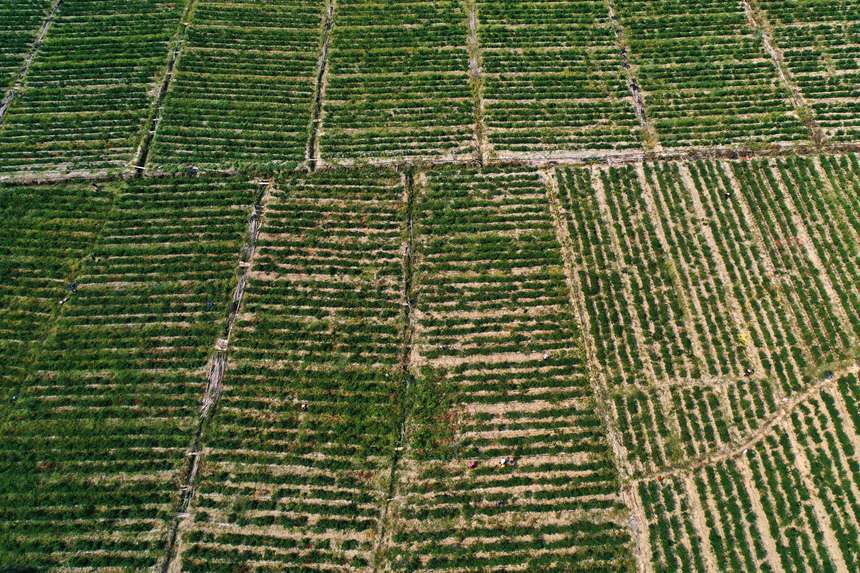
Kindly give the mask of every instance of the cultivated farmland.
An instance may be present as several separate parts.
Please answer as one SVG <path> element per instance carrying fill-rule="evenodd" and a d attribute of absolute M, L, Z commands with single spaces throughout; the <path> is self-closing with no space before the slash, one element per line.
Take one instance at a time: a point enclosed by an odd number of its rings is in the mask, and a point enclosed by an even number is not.
<path fill-rule="evenodd" d="M 302 572 L 818 572 L 851 573 L 860 569 L 860 166 L 857 1 L 778 0 L 270 0 L 0 0 L 0 571 Z"/>

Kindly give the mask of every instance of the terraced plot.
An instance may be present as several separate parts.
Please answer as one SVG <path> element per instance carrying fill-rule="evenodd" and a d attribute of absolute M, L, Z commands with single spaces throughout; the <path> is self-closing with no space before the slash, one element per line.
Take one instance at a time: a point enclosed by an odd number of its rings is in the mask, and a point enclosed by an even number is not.
<path fill-rule="evenodd" d="M 533 154 L 552 156 L 583 150 L 635 148 L 641 146 L 640 127 L 622 65 L 622 59 L 606 5 L 603 1 L 557 1 L 513 2 L 497 0 L 481 0 L 477 3 L 480 22 L 480 44 L 484 93 L 484 114 L 489 140 L 499 157 Z"/>
<path fill-rule="evenodd" d="M 164 3 L 153 0 L 133 0 L 121 2 L 106 0 L 64 0 L 48 34 L 29 71 L 23 91 L 16 99 L 5 116 L 0 133 L 0 175 L 39 172 L 76 172 L 119 171 L 129 166 L 139 142 L 152 99 L 152 92 L 165 68 L 170 40 L 176 30 L 185 2 Z"/>
<path fill-rule="evenodd" d="M 654 125 L 661 143 L 667 147 L 793 142 L 808 140 L 811 135 L 793 112 L 788 90 L 780 84 L 775 68 L 756 32 L 749 24 L 741 3 L 721 0 L 699 0 L 681 3 L 671 0 L 638 1 L 632 0 L 612 0 L 630 46 L 631 60 L 640 81 L 649 118 Z"/>
<path fill-rule="evenodd" d="M 386 0 L 382 1 L 338 0 L 335 14 L 320 137 L 321 155 L 324 161 L 333 162 L 370 158 L 402 158 L 467 157 L 475 152 L 475 112 L 468 74 L 469 62 L 467 43 L 468 18 L 461 2 L 454 0 Z"/>
<path fill-rule="evenodd" d="M 409 443 L 391 511 L 389 559 L 394 570 L 476 570 L 615 571 L 626 568 L 629 543 L 612 455 L 594 404 L 565 283 L 560 250 L 554 234 L 542 183 L 537 173 L 490 169 L 482 172 L 448 169 L 431 173 L 416 202 L 416 290 L 418 305 L 413 367 L 420 375 L 412 390 L 414 407 L 407 434 Z"/>
<path fill-rule="evenodd" d="M 178 547 L 182 570 L 208 572 L 246 570 L 369 570 L 382 506 L 390 476 L 390 463 L 399 433 L 402 339 L 402 298 L 403 190 L 398 175 L 356 172 L 280 181 L 268 202 L 243 307 L 237 320 L 221 402 L 203 439 L 204 455 L 197 490 L 188 518 L 182 522 Z"/>
<path fill-rule="evenodd" d="M 324 4 L 321 0 L 278 0 L 274 2 L 222 2 L 203 0 L 197 3 L 178 64 L 176 76 L 170 88 L 155 140 L 151 164 L 160 168 L 173 168 L 189 166 L 218 167 L 282 164 L 290 165 L 304 161 L 313 99 Z"/>
<path fill-rule="evenodd" d="M 0 4 L 0 51 L 0 91 L 11 88 L 42 24 L 50 12 L 53 0 L 25 0 Z"/>
<path fill-rule="evenodd" d="M 5 567 L 111 569 L 152 569 L 165 553 L 167 528 L 179 500 L 178 483 L 206 380 L 207 358 L 223 324 L 253 193 L 253 186 L 231 180 L 211 181 L 188 179 L 138 182 L 125 187 L 95 249 L 78 276 L 78 292 L 66 303 L 38 351 L 27 376 L 20 378 L 17 402 L 3 402 L 0 486 L 4 502 L 0 511 L 0 562 Z"/>
<path fill-rule="evenodd" d="M 819 2 L 756 0 L 753 5 L 761 8 L 785 63 L 806 100 L 812 106 L 816 122 L 832 142 L 856 142 L 860 137 L 860 64 L 856 56 L 860 43 L 860 2 L 849 0 L 835 3 Z"/>

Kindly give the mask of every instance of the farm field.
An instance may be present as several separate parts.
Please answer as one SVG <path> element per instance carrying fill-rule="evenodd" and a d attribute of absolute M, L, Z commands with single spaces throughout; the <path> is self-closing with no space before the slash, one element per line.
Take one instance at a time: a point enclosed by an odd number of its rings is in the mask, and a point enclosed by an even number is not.
<path fill-rule="evenodd" d="M 0 555 L 0 573 L 43 571 L 276 572 L 788 572 L 860 571 L 860 109 L 858 2 L 798 0 L 528 0 L 182 0 L 0 0 Z"/>

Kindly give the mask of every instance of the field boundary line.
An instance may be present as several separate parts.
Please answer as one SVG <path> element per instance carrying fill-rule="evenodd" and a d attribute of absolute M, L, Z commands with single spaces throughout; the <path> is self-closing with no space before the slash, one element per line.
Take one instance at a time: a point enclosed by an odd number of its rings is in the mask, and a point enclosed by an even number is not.
<path fill-rule="evenodd" d="M 588 378 L 595 404 L 595 408 L 604 428 L 606 437 L 613 455 L 622 486 L 619 495 L 629 512 L 628 526 L 634 546 L 637 569 L 640 573 L 651 573 L 652 569 L 649 543 L 647 537 L 647 520 L 634 487 L 630 481 L 630 470 L 626 452 L 610 405 L 609 392 L 591 335 L 590 322 L 586 309 L 583 291 L 578 279 L 573 259 L 574 248 L 566 218 L 566 212 L 560 201 L 560 191 L 556 171 L 552 168 L 544 168 L 540 173 L 544 185 L 553 225 L 561 254 L 569 302 L 580 332 L 580 345 L 584 352 L 589 372 Z"/>
<path fill-rule="evenodd" d="M 754 447 L 769 436 L 776 427 L 796 410 L 810 400 L 820 395 L 823 391 L 838 388 L 839 384 L 846 376 L 860 372 L 860 361 L 854 364 L 832 372 L 811 384 L 805 389 L 791 397 L 784 397 L 780 406 L 771 415 L 764 419 L 756 430 L 740 440 L 733 441 L 729 446 L 699 455 L 677 464 L 672 464 L 661 470 L 646 473 L 632 479 L 633 483 L 639 483 L 672 477 L 680 477 L 710 466 L 741 456 L 749 449 Z"/>
<path fill-rule="evenodd" d="M 0 103 L 0 126 L 2 128 L 5 115 L 18 93 L 22 91 L 24 83 L 28 75 L 33 62 L 39 50 L 43 44 L 49 30 L 64 0 L 54 0 L 48 13 L 35 37 L 19 70 L 12 85 L 7 91 Z"/>
<path fill-rule="evenodd" d="M 320 53 L 317 65 L 313 105 L 311 114 L 305 160 L 309 171 L 316 171 L 321 161 L 321 153 L 319 139 L 323 118 L 323 107 L 329 73 L 329 53 L 336 8 L 336 0 L 326 0 L 321 33 Z"/>
<path fill-rule="evenodd" d="M 480 27 L 477 0 L 463 0 L 468 19 L 469 29 L 467 39 L 467 50 L 469 58 L 469 81 L 474 101 L 476 160 L 479 165 L 485 165 L 492 153 L 492 149 L 488 140 L 486 126 L 484 122 L 485 110 L 483 71 L 483 63 L 479 29 Z"/>
<path fill-rule="evenodd" d="M 166 573 L 176 570 L 174 566 L 179 555 L 177 544 L 179 533 L 184 519 L 188 518 L 188 512 L 195 490 L 196 481 L 203 452 L 203 435 L 214 414 L 222 392 L 223 378 L 228 366 L 228 356 L 229 344 L 238 313 L 243 301 L 247 281 L 251 273 L 256 252 L 257 242 L 274 185 L 274 181 L 259 181 L 259 188 L 248 224 L 247 238 L 240 251 L 238 266 L 238 280 L 233 292 L 231 303 L 222 333 L 215 342 L 215 348 L 208 365 L 207 383 L 201 403 L 200 413 L 195 433 L 187 455 L 187 464 L 179 493 L 180 498 L 170 526 L 163 560 L 156 570 Z"/>
<path fill-rule="evenodd" d="M 407 447 L 407 428 L 410 416 L 411 392 L 416 380 L 413 370 L 415 359 L 414 339 L 416 304 L 414 286 L 415 247 L 414 212 L 416 197 L 416 188 L 425 184 L 416 182 L 416 173 L 412 170 L 407 170 L 402 174 L 403 198 L 405 209 L 403 242 L 401 247 L 402 255 L 401 263 L 403 276 L 401 286 L 401 319 L 402 323 L 401 344 L 398 361 L 401 379 L 399 388 L 400 400 L 400 408 L 398 425 L 399 433 L 392 457 L 387 490 L 380 511 L 380 518 L 372 555 L 372 571 L 376 572 L 381 570 L 384 564 L 385 550 L 391 543 L 392 530 L 390 526 L 392 505 L 393 500 L 400 499 L 398 475 L 404 451 Z M 423 174 L 417 173 L 417 179 L 423 182 Z"/>
<path fill-rule="evenodd" d="M 627 41 L 624 27 L 617 15 L 613 0 L 603 0 L 616 38 L 616 44 L 620 52 L 621 64 L 625 74 L 634 110 L 643 131 L 642 140 L 647 150 L 662 150 L 656 129 L 648 118 L 644 99 L 637 76 L 630 62 L 630 56 L 631 49 Z"/>
<path fill-rule="evenodd" d="M 758 159 L 790 157 L 838 156 L 860 152 L 860 143 L 836 143 L 819 148 L 809 145 L 775 144 L 760 148 L 742 147 L 703 147 L 653 152 L 641 150 L 614 151 L 610 150 L 590 150 L 579 152 L 509 154 L 499 153 L 483 167 L 531 168 L 537 170 L 558 166 L 565 167 L 621 166 L 642 163 L 648 164 L 699 161 L 746 161 Z M 329 172 L 357 168 L 384 168 L 401 171 L 412 168 L 426 172 L 438 167 L 453 166 L 480 167 L 474 158 L 454 158 L 434 159 L 417 157 L 402 159 L 374 159 L 327 161 L 320 160 L 316 170 Z M 28 185 L 82 181 L 95 181 L 106 182 L 127 179 L 135 175 L 128 172 L 79 171 L 69 173 L 45 172 L 11 176 L 0 174 L 0 184 Z M 271 177 L 284 172 L 284 168 L 273 165 L 241 171 L 232 167 L 199 171 L 199 176 L 220 177 L 232 177 L 241 172 L 249 176 Z M 148 178 L 163 178 L 187 175 L 184 171 L 171 172 L 155 169 L 146 169 L 141 177 Z"/>
<path fill-rule="evenodd" d="M 172 38 L 170 42 L 171 47 L 168 52 L 166 67 L 158 92 L 151 105 L 134 159 L 132 172 L 135 177 L 141 177 L 145 170 L 152 144 L 162 118 L 166 97 L 175 75 L 176 67 L 186 40 L 188 32 L 198 0 L 189 0 L 187 4 Z"/>
<path fill-rule="evenodd" d="M 761 32 L 763 46 L 773 63 L 783 87 L 788 91 L 791 101 L 798 118 L 808 129 L 814 143 L 819 146 L 825 143 L 827 139 L 823 131 L 815 120 L 814 111 L 809 105 L 794 78 L 792 73 L 785 63 L 783 53 L 773 38 L 772 31 L 765 10 L 758 5 L 758 0 L 741 0 L 750 26 L 755 30 Z"/>

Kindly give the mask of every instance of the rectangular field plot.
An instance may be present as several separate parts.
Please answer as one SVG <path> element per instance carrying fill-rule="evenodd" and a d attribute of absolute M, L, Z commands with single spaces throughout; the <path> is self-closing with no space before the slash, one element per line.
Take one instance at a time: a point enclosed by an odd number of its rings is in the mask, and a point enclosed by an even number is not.
<path fill-rule="evenodd" d="M 678 2 L 674 0 L 613 0 L 630 45 L 631 59 L 640 80 L 649 119 L 654 124 L 661 144 L 670 147 L 790 142 L 809 139 L 810 134 L 793 113 L 788 91 L 780 85 L 774 65 L 746 18 L 741 2 L 725 0 L 696 0 L 692 2 Z"/>
<path fill-rule="evenodd" d="M 480 39 L 484 93 L 484 115 L 489 141 L 499 156 L 523 154 L 556 155 L 568 151 L 641 147 L 638 121 L 622 65 L 622 61 L 605 2 L 601 0 L 577 1 L 560 0 L 519 2 L 479 0 Z"/>
<path fill-rule="evenodd" d="M 223 393 L 212 424 L 203 437 L 203 461 L 189 518 L 181 523 L 178 546 L 182 570 L 205 572 L 247 570 L 369 570 L 381 511 L 391 472 L 391 461 L 399 432 L 402 338 L 402 257 L 404 209 L 400 179 L 395 173 L 375 175 L 360 172 L 320 174 L 280 182 L 264 209 L 262 228 L 243 304 L 234 331 Z"/>
<path fill-rule="evenodd" d="M 196 6 L 174 79 L 166 98 L 163 116 L 159 123 L 150 162 L 157 167 L 172 167 L 192 165 L 221 168 L 247 164 L 297 163 L 304 160 L 312 107 L 324 4 L 323 0 L 278 0 L 274 2 L 223 2 L 202 0 Z"/>
<path fill-rule="evenodd" d="M 252 185 L 230 180 L 165 180 L 131 183 L 122 191 L 98 242 L 78 275 L 78 292 L 66 303 L 31 366 L 15 403 L 3 402 L 3 438 L 0 462 L 3 502 L 0 513 L 0 563 L 43 570 L 61 568 L 151 570 L 165 553 L 167 528 L 178 506 L 180 476 L 194 431 L 207 375 L 207 360 L 224 324 L 254 190 Z"/>
<path fill-rule="evenodd" d="M 856 357 L 858 289 L 853 261 L 857 256 L 856 194 L 859 164 L 856 155 L 827 159 L 814 158 L 744 162 L 704 162 L 615 168 L 573 169 L 559 172 L 559 194 L 571 239 L 572 265 L 597 369 L 610 388 L 619 432 L 635 472 L 676 464 L 743 440 L 774 415 L 780 403 L 805 390 L 823 370 Z"/>
<path fill-rule="evenodd" d="M 49 33 L 28 74 L 23 92 L 16 98 L 5 117 L 0 132 L 0 175 L 42 172 L 118 171 L 129 166 L 139 142 L 153 97 L 153 93 L 165 68 L 170 40 L 177 28 L 185 3 L 181 1 L 169 3 L 146 0 L 117 1 L 109 0 L 65 0 L 61 6 Z"/>
<path fill-rule="evenodd" d="M 0 360 L 5 366 L 0 376 L 0 395 L 5 402 L 11 399 L 26 374 L 28 360 L 51 326 L 52 319 L 62 299 L 71 293 L 76 270 L 90 253 L 112 204 L 115 189 L 102 189 L 90 184 L 32 187 L 0 186 Z"/>
<path fill-rule="evenodd" d="M 0 3 L 0 92 L 11 87 L 40 28 L 50 12 L 52 0 L 14 0 Z"/>
<path fill-rule="evenodd" d="M 845 0 L 838 2 L 828 2 L 756 0 L 768 22 L 768 26 L 788 68 L 806 100 L 814 111 L 816 123 L 822 128 L 829 139 L 835 142 L 855 142 L 860 140 L 860 62 L 856 56 L 860 47 L 860 0 Z"/>
<path fill-rule="evenodd" d="M 407 430 L 408 444 L 392 509 L 391 539 L 387 557 L 393 570 L 414 571 L 542 570 L 549 571 L 619 571 L 627 566 L 628 537 L 616 470 L 595 406 L 564 275 L 560 248 L 553 228 L 543 183 L 535 172 L 446 170 L 431 173 L 415 200 L 417 317 L 413 365 L 419 376 L 410 390 L 414 406 Z"/>
<path fill-rule="evenodd" d="M 467 51 L 468 17 L 459 0 L 385 0 L 381 2 L 364 0 L 339 0 L 336 7 L 320 141 L 322 159 L 331 162 L 363 158 L 464 157 L 474 152 L 474 105 L 468 77 L 468 55 Z"/>

